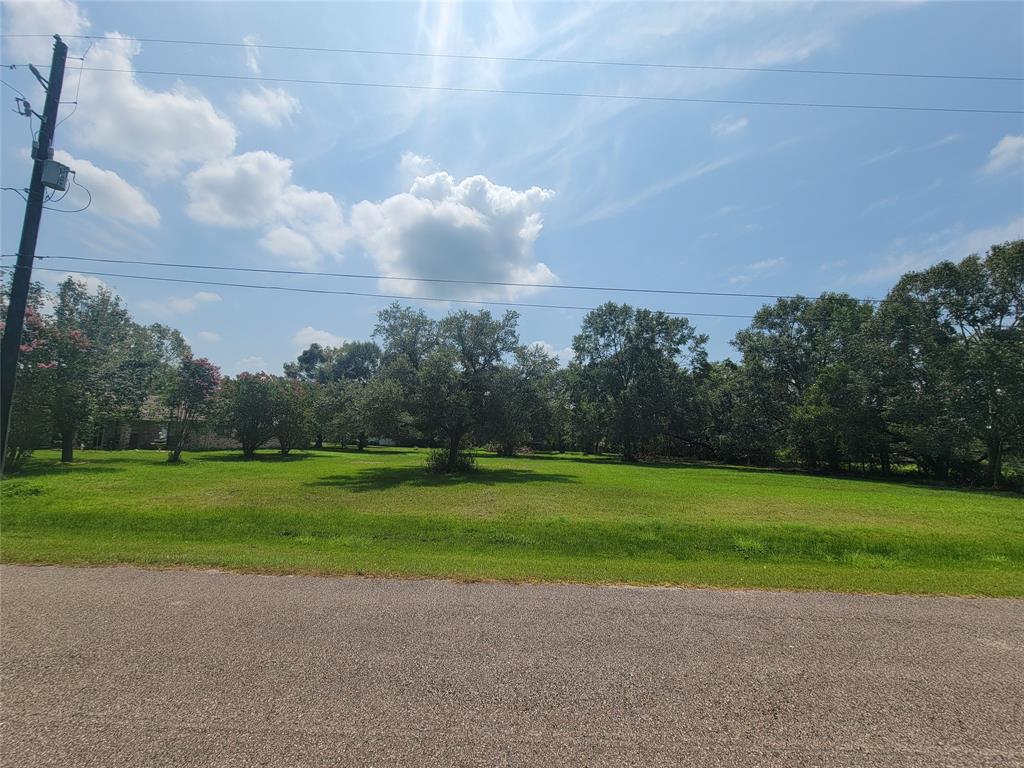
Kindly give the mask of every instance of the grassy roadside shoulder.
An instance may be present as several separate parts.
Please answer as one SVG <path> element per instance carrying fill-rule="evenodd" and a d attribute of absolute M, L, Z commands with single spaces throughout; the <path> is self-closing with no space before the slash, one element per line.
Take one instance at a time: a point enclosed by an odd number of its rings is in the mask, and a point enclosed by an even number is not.
<path fill-rule="evenodd" d="M 243 462 L 225 453 L 191 454 L 180 467 L 164 465 L 161 454 L 87 452 L 76 464 L 63 468 L 46 452 L 23 475 L 4 480 L 0 496 L 0 557 L 4 562 L 209 567 L 282 573 L 346 574 L 601 583 L 668 584 L 871 592 L 1024 596 L 1024 500 L 1017 496 L 731 468 L 634 466 L 583 456 L 483 457 L 478 472 L 464 478 L 431 477 L 423 472 L 421 451 L 377 449 L 364 452 L 321 452 Z"/>

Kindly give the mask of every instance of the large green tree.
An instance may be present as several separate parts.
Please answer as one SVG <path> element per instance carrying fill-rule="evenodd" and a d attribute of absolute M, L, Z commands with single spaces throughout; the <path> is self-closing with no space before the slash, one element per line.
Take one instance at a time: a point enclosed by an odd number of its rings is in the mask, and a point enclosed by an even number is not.
<path fill-rule="evenodd" d="M 816 299 L 801 297 L 781 299 L 757 312 L 750 327 L 738 333 L 733 343 L 741 353 L 744 367 L 766 379 L 778 432 L 789 455 L 813 468 L 821 464 L 834 468 L 850 458 L 849 448 L 856 445 L 862 454 L 866 443 L 877 446 L 876 421 L 866 398 L 867 382 L 862 379 L 866 357 L 864 331 L 873 314 L 872 305 L 843 294 L 826 294 Z M 828 432 L 828 436 L 808 433 L 811 422 Z M 749 417 L 760 423 L 762 418 L 750 412 Z M 763 386 L 748 377 L 748 383 Z M 757 403 L 746 398 L 749 406 Z"/>
<path fill-rule="evenodd" d="M 460 466 L 460 452 L 474 434 L 483 435 L 486 429 L 488 399 L 495 374 L 505 356 L 512 354 L 518 345 L 518 314 L 510 311 L 497 320 L 486 309 L 473 314 L 465 310 L 447 315 L 438 325 L 436 346 L 419 362 L 414 409 L 417 421 L 425 433 L 442 441 L 446 451 L 445 469 L 452 472 Z"/>
<path fill-rule="evenodd" d="M 633 461 L 639 453 L 648 451 L 664 433 L 670 414 L 675 375 L 683 363 L 690 365 L 702 360 L 706 336 L 698 335 L 687 319 L 609 302 L 587 314 L 572 346 L 582 379 L 580 408 L 604 413 L 609 436 L 620 447 L 624 459 Z"/>
<path fill-rule="evenodd" d="M 943 262 L 923 271 L 908 273 L 897 283 L 880 308 L 875 328 L 878 371 L 886 397 L 886 419 L 896 439 L 925 470 L 941 480 L 955 473 L 968 480 L 984 467 L 984 478 L 992 485 L 1000 483 L 1006 452 L 1020 452 L 1024 425 L 1024 240 L 993 246 L 986 258 L 974 255 L 958 263 Z"/>
<path fill-rule="evenodd" d="M 558 361 L 538 345 L 528 347 L 516 347 L 511 364 L 497 366 L 491 375 L 489 388 L 485 400 L 485 424 L 482 430 L 486 440 L 496 444 L 499 455 L 511 455 L 523 444 L 548 438 L 550 431 L 553 403 L 550 397 Z"/>
<path fill-rule="evenodd" d="M 222 383 L 220 393 L 213 410 L 213 422 L 219 431 L 237 439 L 241 445 L 243 456 L 247 459 L 253 458 L 257 449 L 273 437 L 275 432 L 275 378 L 265 373 L 252 373 L 244 372 L 233 378 L 226 378 Z"/>

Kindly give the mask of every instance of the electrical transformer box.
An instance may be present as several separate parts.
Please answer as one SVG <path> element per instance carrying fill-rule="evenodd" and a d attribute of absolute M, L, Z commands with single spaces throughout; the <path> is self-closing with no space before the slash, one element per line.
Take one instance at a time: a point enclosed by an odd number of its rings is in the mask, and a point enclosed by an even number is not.
<path fill-rule="evenodd" d="M 69 167 L 53 160 L 46 160 L 44 164 L 42 178 L 42 184 L 47 187 L 60 191 L 67 191 L 68 181 Z"/>

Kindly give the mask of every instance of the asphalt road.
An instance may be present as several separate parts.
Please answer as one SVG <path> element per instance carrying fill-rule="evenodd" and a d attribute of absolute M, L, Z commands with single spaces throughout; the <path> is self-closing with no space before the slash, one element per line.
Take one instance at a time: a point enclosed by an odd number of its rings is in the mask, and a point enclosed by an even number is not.
<path fill-rule="evenodd" d="M 269 577 L 206 572 L 4 566 L 0 572 L 0 694 L 2 766 L 724 766 L 1024 766 L 1024 601 L 550 585 L 462 584 L 438 581 Z"/>

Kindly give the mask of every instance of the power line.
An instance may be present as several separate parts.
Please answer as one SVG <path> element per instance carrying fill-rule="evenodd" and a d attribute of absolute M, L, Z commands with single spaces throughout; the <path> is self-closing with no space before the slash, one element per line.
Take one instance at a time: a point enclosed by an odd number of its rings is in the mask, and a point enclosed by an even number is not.
<path fill-rule="evenodd" d="M 477 300 L 384 294 L 378 293 L 251 284 L 139 275 L 90 271 L 76 273 L 85 276 L 132 279 L 137 280 L 219 287 L 241 288 L 324 295 L 331 295 L 376 298 L 404 301 L 414 301 L 528 308 L 592 311 L 597 307 L 587 306 L 543 304 L 536 303 Z M 739 319 L 753 319 L 753 315 L 686 312 L 664 312 L 664 314 L 675 316 Z M 66 270 L 38 267 L 37 270 L 60 273 Z"/>
<path fill-rule="evenodd" d="M 524 63 L 533 63 L 666 69 L 675 70 L 699 70 L 868 77 L 1004 81 L 1024 81 L 1024 76 L 971 75 L 932 73 L 911 73 L 876 71 L 837 70 L 794 68 L 648 62 L 534 57 L 524 57 L 367 49 L 320 47 L 275 44 L 173 39 L 136 37 L 131 37 L 138 42 L 152 44 L 192 45 L 210 47 L 245 48 L 257 48 L 271 50 L 382 56 Z M 69 35 L 65 37 L 94 40 L 104 40 L 102 35 Z M 0 37 L 42 37 L 46 35 L 6 34 Z"/>
<path fill-rule="evenodd" d="M 18 89 L 1 79 L 0 80 L 0 84 L 9 88 L 18 94 L 24 101 L 28 101 L 28 100 L 24 93 Z"/>
<path fill-rule="evenodd" d="M 81 63 L 79 69 L 79 76 L 77 84 L 75 97 L 72 102 L 61 102 L 61 104 L 69 103 L 74 105 L 72 111 L 57 122 L 58 127 L 74 115 L 77 110 L 82 81 L 83 73 L 82 67 L 84 66 L 85 59 L 94 44 L 90 43 L 84 54 L 80 59 Z"/>
<path fill-rule="evenodd" d="M 91 205 L 93 197 L 90 190 L 83 185 L 77 182 L 76 173 L 72 170 L 71 175 L 72 183 L 85 191 L 88 197 L 88 199 L 85 205 L 76 209 L 64 209 L 56 208 L 44 205 L 45 210 L 51 210 L 56 212 L 79 213 L 88 209 Z M 58 202 L 66 197 L 67 189 L 64 194 L 54 202 Z"/>
<path fill-rule="evenodd" d="M 188 72 L 126 68 L 85 67 L 83 71 L 206 79 L 220 79 L 237 81 L 386 89 L 479 94 L 581 98 L 649 102 L 811 108 L 919 112 L 1024 115 L 1022 109 L 940 107 L 882 104 L 862 104 L 729 99 L 602 93 L 488 88 L 312 79 L 273 77 L 261 75 L 241 75 L 201 72 Z M 16 64 L 0 64 L 9 67 L 25 66 Z"/>
<path fill-rule="evenodd" d="M 795 299 L 801 296 L 739 292 L 709 291 L 659 288 L 598 286 L 590 285 L 477 280 L 466 279 L 400 276 L 378 274 L 296 270 L 142 260 L 76 256 L 48 255 L 35 257 L 39 259 L 52 259 L 98 263 L 152 266 L 175 268 L 297 276 L 334 277 L 339 278 L 371 280 L 392 280 L 427 283 L 503 287 L 532 288 L 670 295 L 770 299 Z M 880 303 L 881 299 L 859 298 L 861 302 Z M 4 254 L 1 258 L 10 258 L 11 254 Z"/>

